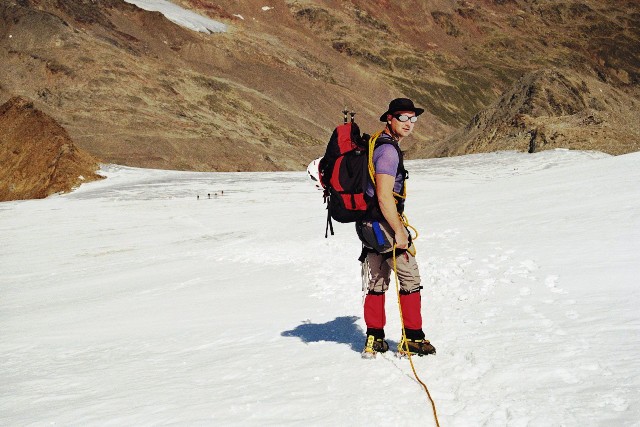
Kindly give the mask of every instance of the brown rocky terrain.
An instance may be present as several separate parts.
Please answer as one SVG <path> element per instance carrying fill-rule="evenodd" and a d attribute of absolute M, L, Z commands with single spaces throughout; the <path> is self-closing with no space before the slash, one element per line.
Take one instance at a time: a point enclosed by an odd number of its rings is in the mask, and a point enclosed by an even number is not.
<path fill-rule="evenodd" d="M 589 147 L 614 154 L 636 150 L 640 72 L 640 4 L 634 0 L 433 0 L 422 2 L 390 2 L 386 0 L 280 0 L 269 2 L 273 9 L 262 11 L 263 0 L 177 0 L 173 1 L 229 25 L 228 33 L 202 34 L 177 26 L 156 12 L 146 12 L 121 0 L 1 0 L 0 5 L 0 103 L 17 94 L 34 100 L 34 104 L 62 124 L 78 145 L 105 161 L 135 166 L 199 170 L 267 170 L 300 169 L 320 153 L 345 104 L 355 109 L 362 128 L 371 132 L 380 127 L 377 118 L 391 98 L 405 94 L 429 110 L 406 147 L 411 158 L 506 148 L 527 149 L 534 130 L 537 150 L 548 146 Z M 528 112 L 507 99 L 529 84 L 556 100 L 567 96 L 562 78 L 578 90 L 585 107 L 537 115 L 543 107 Z M 530 97 L 530 102 L 541 103 L 543 98 Z"/>
<path fill-rule="evenodd" d="M 640 151 L 640 100 L 594 78 L 563 73 L 556 70 L 543 70 L 530 73 L 520 79 L 491 106 L 474 116 L 468 125 L 460 129 L 440 144 L 435 154 L 441 156 L 514 149 L 531 152 L 553 148 L 562 148 L 605 151 L 611 154 L 622 154 L 632 151 Z"/>
<path fill-rule="evenodd" d="M 92 156 L 75 146 L 64 129 L 53 119 L 34 107 L 33 102 L 16 96 L 0 106 L 0 166 L 0 201 L 42 198 L 58 192 L 67 192 L 83 183 L 103 178 L 95 173 L 99 166 L 97 160 Z"/>

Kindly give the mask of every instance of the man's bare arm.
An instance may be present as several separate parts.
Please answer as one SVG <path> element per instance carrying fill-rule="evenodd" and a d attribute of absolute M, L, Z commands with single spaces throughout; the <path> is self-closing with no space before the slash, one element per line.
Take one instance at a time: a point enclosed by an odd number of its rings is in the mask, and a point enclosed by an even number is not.
<path fill-rule="evenodd" d="M 376 192 L 380 209 L 384 217 L 394 231 L 396 244 L 397 248 L 402 249 L 408 248 L 408 233 L 398 214 L 395 199 L 393 195 L 393 189 L 395 182 L 395 177 L 384 174 L 376 174 Z"/>

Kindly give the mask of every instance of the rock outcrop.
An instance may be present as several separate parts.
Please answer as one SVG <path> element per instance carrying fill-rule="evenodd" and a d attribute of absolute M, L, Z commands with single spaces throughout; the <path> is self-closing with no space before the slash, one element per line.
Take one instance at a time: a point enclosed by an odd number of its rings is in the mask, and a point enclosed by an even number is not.
<path fill-rule="evenodd" d="M 75 146 L 64 129 L 55 120 L 34 107 L 33 102 L 20 97 L 14 97 L 0 107 L 0 201 L 42 198 L 55 193 L 67 192 L 82 183 L 103 178 L 95 172 L 99 167 L 97 159 Z"/>
<path fill-rule="evenodd" d="M 532 152 L 555 148 L 562 148 L 604 151 L 611 154 L 621 154 L 640 150 L 640 102 L 634 97 L 595 79 L 551 69 L 529 73 L 519 80 L 492 105 L 474 116 L 466 126 L 460 129 L 439 147 L 436 155 L 443 156 L 502 150 L 515 150 Z"/>

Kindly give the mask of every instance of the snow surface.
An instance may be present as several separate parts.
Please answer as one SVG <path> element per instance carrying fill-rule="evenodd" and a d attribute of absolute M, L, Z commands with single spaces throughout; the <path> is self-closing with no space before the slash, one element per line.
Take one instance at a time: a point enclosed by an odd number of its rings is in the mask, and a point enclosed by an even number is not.
<path fill-rule="evenodd" d="M 108 179 L 83 185 L 75 192 L 42 200 L 0 203 L 0 425 L 363 425 L 435 425 L 426 395 L 413 378 L 408 361 L 385 354 L 372 361 L 359 358 L 364 341 L 357 241 L 352 225 L 336 224 L 336 235 L 325 240 L 322 198 L 305 173 L 195 173 L 127 168 L 112 165 L 103 168 Z M 640 152 L 616 157 L 597 153 L 556 150 L 532 155 L 510 152 L 407 162 L 410 171 L 408 217 L 419 230 L 418 257 L 425 287 L 423 292 L 425 329 L 439 354 L 415 359 L 416 369 L 434 397 L 442 426 L 640 426 L 640 292 Z M 397 344 L 400 326 L 394 292 L 387 297 L 388 339 Z"/>
<path fill-rule="evenodd" d="M 149 11 L 156 11 L 161 13 L 169 20 L 179 25 L 192 30 L 209 34 L 215 32 L 227 32 L 227 27 L 225 24 L 203 16 L 174 4 L 167 0 L 123 0 L 126 2 L 137 6 L 142 9 Z"/>

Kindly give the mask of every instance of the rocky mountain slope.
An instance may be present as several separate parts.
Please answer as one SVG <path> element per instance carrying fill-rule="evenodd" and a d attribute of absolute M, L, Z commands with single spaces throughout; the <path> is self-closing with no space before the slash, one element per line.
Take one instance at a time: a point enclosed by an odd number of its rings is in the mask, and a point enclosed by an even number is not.
<path fill-rule="evenodd" d="M 323 152 L 323 147 L 345 104 L 355 109 L 362 128 L 370 132 L 380 128 L 377 118 L 391 98 L 406 94 L 428 110 L 407 147 L 409 157 L 425 157 L 497 148 L 522 148 L 523 134 L 537 128 L 548 142 L 565 121 L 564 115 L 539 116 L 540 123 L 515 124 L 513 130 L 494 133 L 503 142 L 486 145 L 487 136 L 451 137 L 454 132 L 483 117 L 500 118 L 502 113 L 493 112 L 505 91 L 514 91 L 518 81 L 551 69 L 580 87 L 583 80 L 591 93 L 598 90 L 615 95 L 612 109 L 594 109 L 606 125 L 593 134 L 590 147 L 611 153 L 635 151 L 636 130 L 627 127 L 631 119 L 637 123 L 640 74 L 640 4 L 632 0 L 446 0 L 407 3 L 384 0 L 276 0 L 264 9 L 265 1 L 177 0 L 173 2 L 225 23 L 229 27 L 226 33 L 202 34 L 180 27 L 157 12 L 147 12 L 121 0 L 6 0 L 0 3 L 0 102 L 18 94 L 29 98 L 63 125 L 77 144 L 105 161 L 137 166 L 199 170 L 265 170 L 300 169 Z M 554 143 L 573 147 L 581 132 L 558 135 Z M 597 129 L 582 116 L 565 118 L 589 133 Z M 493 126 L 479 127 L 475 133 L 493 132 Z M 608 117 L 619 112 L 623 115 L 610 121 Z M 549 80 L 540 79 L 541 91 Z M 583 95 L 587 106 L 592 97 Z"/>
<path fill-rule="evenodd" d="M 622 91 L 595 79 L 568 73 L 563 73 L 552 69 L 533 72 L 520 79 L 491 106 L 474 116 L 468 125 L 458 130 L 449 138 L 439 144 L 435 155 L 443 156 L 511 149 L 533 152 L 551 148 L 562 148 L 605 151 L 611 154 L 622 154 L 632 151 L 640 151 L 640 101 Z"/>
<path fill-rule="evenodd" d="M 75 146 L 64 129 L 51 118 L 33 106 L 33 102 L 16 96 L 0 106 L 0 166 L 0 201 L 43 198 L 54 193 L 69 191 L 82 183 L 103 178 L 95 173 L 98 168 L 97 159 Z"/>

